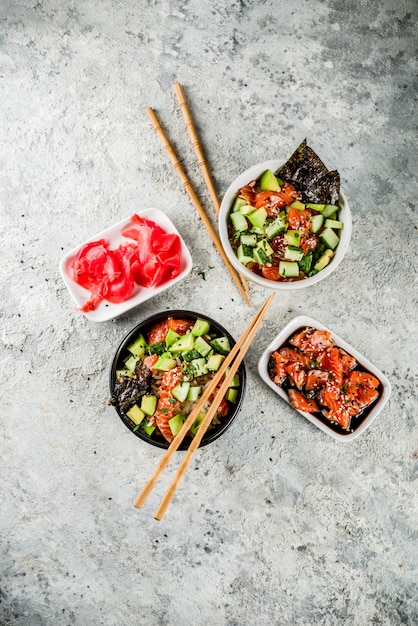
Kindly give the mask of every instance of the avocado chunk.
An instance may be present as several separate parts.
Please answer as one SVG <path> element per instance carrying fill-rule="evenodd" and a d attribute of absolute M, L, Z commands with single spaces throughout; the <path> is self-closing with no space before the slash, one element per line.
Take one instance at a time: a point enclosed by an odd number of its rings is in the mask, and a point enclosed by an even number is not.
<path fill-rule="evenodd" d="M 208 333 L 210 329 L 210 325 L 208 321 L 198 318 L 195 322 L 191 332 L 194 337 L 202 336 Z"/>
<path fill-rule="evenodd" d="M 145 416 L 145 414 L 137 404 L 134 404 L 126 413 L 129 418 L 137 425 L 141 423 Z"/>
<path fill-rule="evenodd" d="M 192 333 L 188 333 L 183 335 L 174 343 L 170 347 L 170 352 L 175 354 L 187 351 L 192 350 L 194 346 L 194 336 Z"/>
<path fill-rule="evenodd" d="M 246 201 L 243 198 L 237 197 L 234 202 L 233 206 L 232 207 L 232 211 L 235 212 L 239 211 L 239 210 L 242 206 L 246 205 Z"/>
<path fill-rule="evenodd" d="M 191 427 L 189 433 L 193 436 L 194 436 L 202 423 L 204 419 L 206 414 L 202 412 L 200 412 L 197 416 Z"/>
<path fill-rule="evenodd" d="M 310 230 L 312 233 L 316 233 L 319 231 L 323 224 L 324 220 L 324 218 L 322 214 L 319 213 L 312 216 L 311 215 L 310 222 Z"/>
<path fill-rule="evenodd" d="M 264 207 L 260 207 L 253 212 L 248 215 L 248 219 L 254 227 L 259 228 L 263 228 L 265 222 L 267 218 L 267 211 Z"/>
<path fill-rule="evenodd" d="M 170 352 L 165 352 L 160 356 L 156 362 L 153 367 L 154 370 L 158 370 L 167 371 L 173 369 L 177 363 Z"/>
<path fill-rule="evenodd" d="M 147 394 L 142 397 L 141 401 L 141 405 L 140 409 L 144 412 L 144 414 L 148 416 L 152 416 L 154 414 L 157 404 L 157 397 L 153 394 Z"/>
<path fill-rule="evenodd" d="M 143 359 L 145 355 L 145 349 L 147 345 L 147 343 L 143 335 L 141 333 L 134 341 L 134 342 L 127 347 L 127 350 L 136 357 L 139 357 Z"/>
<path fill-rule="evenodd" d="M 327 266 L 334 255 L 334 251 L 331 249 L 327 249 L 324 253 L 319 259 L 314 266 L 315 271 L 319 271 L 323 269 Z"/>
<path fill-rule="evenodd" d="M 261 176 L 259 186 L 260 184 L 260 190 L 265 191 L 263 190 L 274 191 L 280 191 L 281 187 L 274 173 L 268 168 Z"/>
<path fill-rule="evenodd" d="M 187 401 L 189 401 L 196 402 L 202 393 L 202 386 L 190 386 L 189 391 L 187 397 Z"/>
<path fill-rule="evenodd" d="M 155 425 L 148 422 L 142 425 L 141 426 L 142 430 L 149 436 L 153 433 L 155 429 Z"/>
<path fill-rule="evenodd" d="M 208 342 L 204 340 L 201 336 L 200 336 L 196 338 L 194 345 L 194 350 L 196 350 L 198 354 L 195 358 L 199 358 L 199 355 L 205 357 L 209 354 L 212 349 Z"/>
<path fill-rule="evenodd" d="M 173 388 L 172 393 L 173 397 L 175 398 L 180 402 L 184 402 L 187 398 L 190 388 L 190 382 L 186 381 L 183 381 Z"/>
<path fill-rule="evenodd" d="M 219 354 L 214 353 L 216 354 L 211 355 L 207 362 L 206 366 L 208 370 L 213 371 L 217 371 L 224 360 L 226 356 Z"/>
<path fill-rule="evenodd" d="M 168 421 L 169 426 L 173 436 L 176 436 L 180 431 L 184 423 L 185 419 L 185 418 L 182 414 L 178 414 L 172 418 Z"/>
<path fill-rule="evenodd" d="M 299 230 L 289 230 L 284 233 L 284 238 L 286 242 L 290 245 L 295 247 L 299 246 L 300 242 L 301 235 Z"/>
<path fill-rule="evenodd" d="M 236 404 L 238 396 L 238 389 L 234 388 L 229 388 L 226 395 L 226 400 L 234 404 Z"/>
<path fill-rule="evenodd" d="M 167 348 L 169 347 L 177 341 L 181 336 L 181 335 L 171 329 L 169 329 L 166 335 L 165 342 L 165 344 Z"/>

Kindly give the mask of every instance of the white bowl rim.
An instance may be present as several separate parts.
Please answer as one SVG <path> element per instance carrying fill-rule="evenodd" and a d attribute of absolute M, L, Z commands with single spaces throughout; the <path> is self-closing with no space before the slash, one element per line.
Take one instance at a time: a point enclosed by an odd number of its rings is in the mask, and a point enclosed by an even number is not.
<path fill-rule="evenodd" d="M 337 432 L 316 418 L 314 415 L 294 409 L 296 411 L 321 430 L 340 442 L 349 442 L 355 439 L 367 429 L 383 409 L 388 400 L 391 393 L 391 385 L 387 377 L 371 362 L 343 339 L 326 326 L 311 317 L 304 315 L 300 315 L 292 320 L 277 334 L 264 351 L 258 362 L 258 372 L 260 377 L 271 389 L 291 406 L 290 401 L 286 392 L 272 381 L 268 374 L 268 361 L 272 352 L 285 342 L 299 327 L 310 326 L 322 330 L 330 331 L 336 345 L 342 348 L 356 359 L 360 366 L 365 368 L 378 378 L 382 385 L 382 394 L 363 422 L 350 434 L 344 435 Z"/>
<path fill-rule="evenodd" d="M 232 201 L 241 187 L 253 180 L 257 179 L 265 170 L 270 169 L 275 173 L 285 161 L 278 159 L 274 159 L 259 163 L 249 168 L 237 177 L 228 188 L 221 202 L 219 216 L 219 229 L 221 242 L 225 252 L 235 269 L 249 280 L 254 282 L 260 286 L 277 291 L 290 291 L 304 288 L 314 285 L 329 276 L 340 264 L 346 253 L 351 239 L 352 227 L 351 210 L 345 193 L 341 188 L 339 202 L 343 215 L 344 228 L 342 230 L 340 240 L 331 263 L 312 277 L 292 282 L 272 281 L 256 274 L 244 266 L 238 259 L 229 242 L 227 224 L 227 219 L 232 205 Z"/>

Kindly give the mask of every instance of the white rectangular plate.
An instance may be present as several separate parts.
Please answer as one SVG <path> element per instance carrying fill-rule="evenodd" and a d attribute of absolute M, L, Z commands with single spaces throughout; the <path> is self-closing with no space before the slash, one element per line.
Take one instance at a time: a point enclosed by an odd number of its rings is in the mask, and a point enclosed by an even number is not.
<path fill-rule="evenodd" d="M 166 290 L 187 276 L 192 268 L 192 259 L 189 251 L 185 243 L 172 222 L 163 212 L 155 208 L 148 208 L 137 213 L 142 217 L 155 222 L 167 233 L 174 233 L 179 236 L 181 244 L 181 265 L 180 274 L 175 278 L 159 286 L 151 288 L 136 286 L 132 296 L 124 302 L 116 304 L 103 300 L 94 311 L 83 313 L 85 317 L 94 322 L 100 322 L 107 321 L 124 313 Z M 122 243 L 127 241 L 121 234 L 122 229 L 130 222 L 131 216 L 119 222 L 90 238 L 67 254 L 60 262 L 60 273 L 77 307 L 82 307 L 90 297 L 90 293 L 71 279 L 70 271 L 71 263 L 82 247 L 88 243 L 102 239 L 106 239 L 109 243 L 111 248 L 116 248 Z"/>
<path fill-rule="evenodd" d="M 274 383 L 271 379 L 268 372 L 268 363 L 271 354 L 286 342 L 291 335 L 299 328 L 308 326 L 316 329 L 330 331 L 335 343 L 335 345 L 343 349 L 357 360 L 359 367 L 367 370 L 379 379 L 382 385 L 382 393 L 370 410 L 367 416 L 359 425 L 355 430 L 346 434 L 341 434 L 335 431 L 332 426 L 328 426 L 318 419 L 312 414 L 296 410 L 313 424 L 323 431 L 339 441 L 348 442 L 358 437 L 374 421 L 385 405 L 391 393 L 391 386 L 387 377 L 362 355 L 341 338 L 335 334 L 319 322 L 307 316 L 298 316 L 284 327 L 280 333 L 275 337 L 265 350 L 260 359 L 258 365 L 258 372 L 263 381 L 276 393 L 290 405 L 290 402 L 286 391 Z"/>

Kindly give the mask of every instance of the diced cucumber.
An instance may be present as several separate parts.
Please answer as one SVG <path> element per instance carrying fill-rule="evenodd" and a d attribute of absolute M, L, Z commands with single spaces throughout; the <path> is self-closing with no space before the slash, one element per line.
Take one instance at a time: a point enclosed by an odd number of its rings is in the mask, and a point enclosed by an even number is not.
<path fill-rule="evenodd" d="M 305 208 L 305 204 L 298 200 L 296 200 L 289 205 L 291 208 L 295 208 L 299 210 L 304 210 Z"/>
<path fill-rule="evenodd" d="M 265 191 L 280 191 L 280 185 L 274 173 L 269 169 L 261 175 L 259 184 L 260 190 Z"/>
<path fill-rule="evenodd" d="M 256 210 L 256 207 L 254 207 L 250 205 L 244 205 L 240 207 L 239 212 L 241 215 L 246 216 L 247 216 L 252 213 Z"/>
<path fill-rule="evenodd" d="M 134 374 L 133 375 L 133 371 L 125 368 L 126 369 L 122 369 L 116 370 L 115 374 L 116 376 L 116 380 L 118 380 L 122 377 L 125 376 L 129 378 L 132 378 Z"/>
<path fill-rule="evenodd" d="M 323 269 L 327 266 L 334 255 L 334 253 L 332 249 L 327 249 L 324 253 L 319 259 L 314 266 L 314 270 L 319 271 Z"/>
<path fill-rule="evenodd" d="M 237 212 L 230 214 L 230 218 L 233 226 L 236 231 L 242 232 L 248 230 L 248 224 L 247 220 L 241 213 Z"/>
<path fill-rule="evenodd" d="M 239 392 L 238 389 L 230 388 L 229 388 L 226 394 L 226 400 L 234 404 L 236 404 Z"/>
<path fill-rule="evenodd" d="M 252 225 L 257 228 L 262 228 L 267 218 L 267 210 L 263 207 L 261 207 L 257 209 L 252 213 L 248 215 L 248 218 Z"/>
<path fill-rule="evenodd" d="M 321 241 L 325 244 L 328 248 L 335 249 L 339 242 L 339 238 L 334 231 L 330 228 L 325 228 L 321 233 L 319 236 Z"/>
<path fill-rule="evenodd" d="M 292 261 L 299 261 L 303 258 L 304 254 L 303 250 L 300 248 L 293 246 L 288 246 L 287 245 L 284 253 L 284 257 L 289 260 Z"/>
<path fill-rule="evenodd" d="M 301 235 L 299 230 L 287 230 L 284 234 L 284 238 L 286 242 L 290 245 L 295 246 L 299 246 Z"/>
<path fill-rule="evenodd" d="M 186 399 L 188 395 L 190 388 L 190 382 L 186 381 L 182 381 L 182 382 L 177 385 L 177 386 L 173 388 L 172 393 L 173 397 L 175 398 L 180 402 L 184 402 Z"/>
<path fill-rule="evenodd" d="M 166 352 L 161 355 L 153 366 L 153 370 L 168 371 L 175 367 L 177 363 L 170 352 Z"/>
<path fill-rule="evenodd" d="M 249 234 L 242 234 L 240 238 L 241 243 L 245 245 L 253 247 L 257 244 L 257 237 L 255 233 Z"/>
<path fill-rule="evenodd" d="M 254 249 L 254 254 L 253 252 L 254 260 L 260 265 L 265 265 L 268 261 L 268 257 L 264 251 L 264 250 L 258 247 Z"/>
<path fill-rule="evenodd" d="M 279 216 L 274 221 L 270 223 L 266 226 L 265 233 L 268 239 L 272 239 L 274 237 L 278 234 L 286 229 L 286 223 L 284 219 Z"/>
<path fill-rule="evenodd" d="M 193 327 L 191 331 L 192 335 L 196 337 L 205 335 L 205 334 L 209 332 L 210 328 L 210 323 L 206 320 L 198 318 L 195 322 Z"/>
<path fill-rule="evenodd" d="M 297 262 L 284 261 L 280 261 L 279 266 L 279 272 L 280 276 L 285 277 L 291 277 L 289 278 L 298 277 L 299 275 L 299 267 Z"/>
<path fill-rule="evenodd" d="M 237 372 L 232 379 L 230 383 L 229 387 L 234 388 L 240 387 L 240 377 L 239 372 Z M 229 368 L 228 368 L 225 374 L 227 375 L 228 371 L 229 373 Z"/>
<path fill-rule="evenodd" d="M 141 423 L 145 416 L 145 414 L 137 404 L 134 404 L 126 413 L 129 418 L 137 425 Z"/>
<path fill-rule="evenodd" d="M 225 358 L 225 356 L 224 355 L 213 353 L 215 354 L 211 355 L 206 364 L 207 369 L 210 371 L 217 371 L 221 365 Z"/>
<path fill-rule="evenodd" d="M 185 416 L 181 414 L 178 414 L 172 418 L 168 421 L 169 426 L 173 436 L 176 436 L 180 431 L 183 425 L 185 420 Z"/>
<path fill-rule="evenodd" d="M 187 397 L 187 401 L 196 402 L 202 393 L 202 387 L 200 386 L 190 386 L 189 391 Z"/>
<path fill-rule="evenodd" d="M 306 207 L 319 212 L 323 212 L 326 206 L 327 206 L 326 204 L 322 204 L 306 203 Z"/>
<path fill-rule="evenodd" d="M 145 349 L 147 345 L 147 343 L 143 335 L 141 333 L 135 340 L 134 342 L 127 347 L 127 350 L 136 357 L 139 357 L 143 359 L 145 355 Z"/>
<path fill-rule="evenodd" d="M 143 396 L 142 396 L 140 409 L 148 416 L 152 416 L 154 413 L 156 409 L 157 403 L 157 398 L 158 397 L 153 394 L 147 394 Z"/>
<path fill-rule="evenodd" d="M 266 239 L 262 239 L 257 243 L 257 247 L 264 251 L 264 252 L 267 256 L 271 256 L 272 255 L 274 251 Z"/>
<path fill-rule="evenodd" d="M 165 340 L 166 347 L 169 347 L 177 341 L 181 336 L 181 335 L 171 329 L 170 328 L 167 332 Z"/>
<path fill-rule="evenodd" d="M 342 229 L 344 225 L 342 221 L 330 219 L 326 219 L 324 224 L 325 228 L 330 227 L 328 228 L 337 229 Z"/>
<path fill-rule="evenodd" d="M 232 209 L 233 212 L 239 211 L 239 210 L 242 206 L 246 205 L 246 201 L 243 198 L 237 197 L 234 202 Z"/>
<path fill-rule="evenodd" d="M 153 433 L 155 429 L 155 425 L 151 423 L 146 423 L 141 425 L 142 430 L 149 436 Z"/>
<path fill-rule="evenodd" d="M 190 368 L 193 372 L 193 376 L 195 377 L 203 375 L 208 373 L 208 370 L 206 364 L 206 359 L 202 357 L 201 358 L 195 359 L 190 362 L 189 366 Z"/>
<path fill-rule="evenodd" d="M 200 336 L 198 337 L 197 337 L 194 343 L 194 350 L 196 350 L 199 354 L 200 355 L 204 357 L 208 355 L 211 350 L 211 346 Z M 194 357 L 197 358 L 199 357 Z"/>
<path fill-rule="evenodd" d="M 196 418 L 191 427 L 189 433 L 193 436 L 194 436 L 202 423 L 204 419 L 206 414 L 202 412 L 200 412 L 196 417 Z"/>
<path fill-rule="evenodd" d="M 170 346 L 170 352 L 175 354 L 191 350 L 193 349 L 195 339 L 193 333 L 187 333 L 181 336 L 177 341 Z"/>
<path fill-rule="evenodd" d="M 336 214 L 340 207 L 336 205 L 326 205 L 323 212 L 324 218 L 329 218 Z"/>
<path fill-rule="evenodd" d="M 253 261 L 253 248 L 244 244 L 240 244 L 240 245 L 237 250 L 237 257 L 240 262 L 245 265 L 249 264 L 248 263 Z"/>
<path fill-rule="evenodd" d="M 322 226 L 324 222 L 324 218 L 322 214 L 316 214 L 311 216 L 310 221 L 310 231 L 313 233 L 317 233 L 320 229 Z"/>
<path fill-rule="evenodd" d="M 132 355 L 126 359 L 124 365 L 125 363 L 125 368 L 131 371 L 132 372 L 134 372 L 136 364 L 139 359 L 137 358 Z"/>
<path fill-rule="evenodd" d="M 230 352 L 231 348 L 230 347 L 230 343 L 227 336 L 222 336 L 212 340 L 210 344 L 214 350 L 220 354 L 225 355 L 226 355 Z"/>

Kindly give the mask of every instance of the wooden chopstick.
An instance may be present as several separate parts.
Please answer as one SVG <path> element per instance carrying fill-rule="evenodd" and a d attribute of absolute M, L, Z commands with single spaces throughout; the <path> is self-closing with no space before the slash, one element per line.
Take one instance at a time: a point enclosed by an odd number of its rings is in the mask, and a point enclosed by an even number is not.
<path fill-rule="evenodd" d="M 211 237 L 213 242 L 218 250 L 240 292 L 248 306 L 252 305 L 239 279 L 238 275 L 227 257 L 216 233 L 203 208 L 175 152 L 168 140 L 160 123 L 153 109 L 150 106 L 146 111 L 169 156 L 183 183 L 184 187 L 203 221 Z"/>
<path fill-rule="evenodd" d="M 211 174 L 198 137 L 197 133 L 185 96 L 184 91 L 180 83 L 174 83 L 174 91 L 184 118 L 191 142 L 198 159 L 198 163 L 200 167 L 216 213 L 219 217 L 220 205 Z M 241 274 L 239 274 L 245 293 L 249 296 L 249 287 L 246 278 Z"/>
<path fill-rule="evenodd" d="M 189 415 L 183 426 L 171 443 L 165 454 L 161 459 L 156 469 L 136 499 L 134 505 L 136 508 L 140 508 L 145 502 L 161 475 L 185 437 L 200 411 L 208 400 L 223 376 L 226 370 L 229 366 L 240 350 L 246 338 L 260 317 L 264 315 L 274 296 L 273 293 L 267 300 L 251 321 L 238 341 L 236 342 L 231 351 L 226 357 L 220 368 L 204 392 L 193 410 Z M 223 397 L 218 392 L 217 396 Z"/>
<path fill-rule="evenodd" d="M 161 520 L 166 511 L 189 464 L 212 420 L 216 411 L 225 395 L 228 389 L 230 384 L 238 369 L 274 297 L 273 293 L 266 301 L 253 321 L 252 326 L 248 333 L 244 332 L 244 339 L 238 353 L 212 403 L 205 417 L 195 435 L 174 477 L 161 502 L 154 516 L 156 520 Z M 225 372 L 225 367 L 222 371 Z"/>

